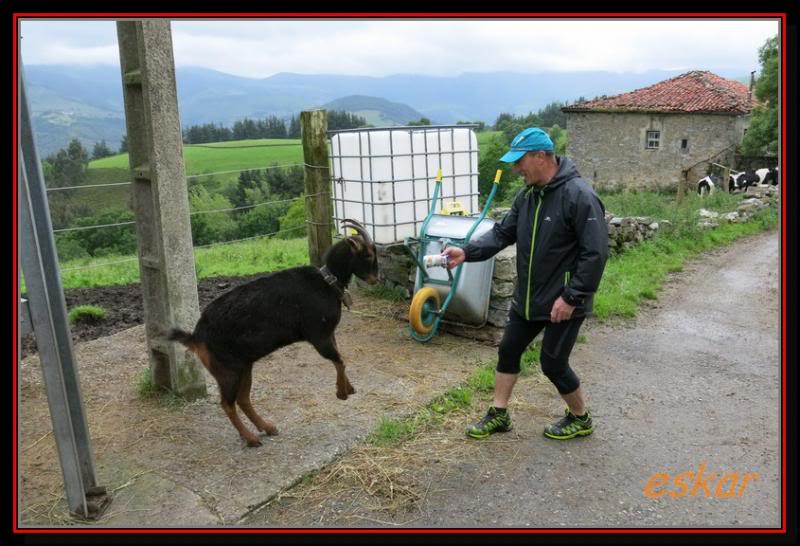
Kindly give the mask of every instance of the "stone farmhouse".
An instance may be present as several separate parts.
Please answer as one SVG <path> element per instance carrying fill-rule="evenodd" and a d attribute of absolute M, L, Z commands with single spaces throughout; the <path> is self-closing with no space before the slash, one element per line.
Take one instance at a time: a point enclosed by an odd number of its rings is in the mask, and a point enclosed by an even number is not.
<path fill-rule="evenodd" d="M 569 136 L 568 155 L 576 164 L 580 173 L 598 189 L 654 189 L 663 190 L 676 188 L 682 176 L 690 185 L 706 175 L 711 162 L 733 167 L 735 149 L 741 142 L 747 127 L 751 110 L 757 104 L 751 86 L 721 77 L 707 71 L 692 71 L 647 87 L 621 94 L 568 105 L 562 108 L 566 115 L 566 126 Z"/>

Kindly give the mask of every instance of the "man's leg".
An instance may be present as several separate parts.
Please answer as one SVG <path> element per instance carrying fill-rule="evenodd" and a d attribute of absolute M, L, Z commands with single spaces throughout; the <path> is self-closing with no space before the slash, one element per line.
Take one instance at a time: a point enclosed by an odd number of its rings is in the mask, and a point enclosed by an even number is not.
<path fill-rule="evenodd" d="M 556 439 L 568 439 L 593 433 L 593 424 L 585 403 L 584 393 L 578 377 L 569 365 L 569 357 L 585 317 L 578 317 L 564 322 L 548 324 L 545 330 L 541 354 L 541 361 L 543 373 L 551 380 L 568 406 L 565 417 L 553 424 L 545 427 L 544 436 Z"/>
<path fill-rule="evenodd" d="M 583 416 L 586 412 L 586 408 L 585 401 L 581 385 L 576 390 L 568 394 L 561 394 L 562 398 L 564 399 L 572 413 L 577 416 Z"/>
<path fill-rule="evenodd" d="M 504 373 L 497 370 L 495 374 L 494 407 L 497 408 L 507 408 L 509 400 L 518 377 L 518 373 Z"/>
<path fill-rule="evenodd" d="M 508 403 L 519 374 L 521 357 L 527 347 L 540 331 L 544 328 L 545 322 L 527 322 L 512 309 L 509 314 L 509 320 L 504 331 L 504 335 L 499 347 L 498 360 L 495 376 L 494 403 L 480 421 L 467 429 L 467 435 L 473 438 L 480 439 L 485 438 L 495 432 L 505 432 L 512 428 L 510 416 L 507 410 Z"/>
<path fill-rule="evenodd" d="M 494 408 L 507 408 L 511 395 L 519 374 L 522 355 L 533 340 L 542 330 L 547 322 L 529 322 L 525 320 L 512 308 L 509 314 L 509 320 L 504 330 L 504 335 L 498 349 L 498 362 L 495 375 Z"/>

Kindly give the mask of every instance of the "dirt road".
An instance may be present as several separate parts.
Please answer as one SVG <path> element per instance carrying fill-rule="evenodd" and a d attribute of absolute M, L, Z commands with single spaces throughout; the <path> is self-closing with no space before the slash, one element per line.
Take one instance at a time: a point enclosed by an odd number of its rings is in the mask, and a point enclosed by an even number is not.
<path fill-rule="evenodd" d="M 464 438 L 463 429 L 480 415 L 461 415 L 446 427 L 414 442 L 411 462 L 403 462 L 395 449 L 396 482 L 417 493 L 400 509 L 387 509 L 388 501 L 377 508 L 369 487 L 352 487 L 337 469 L 318 481 L 299 487 L 247 517 L 243 524 L 256 526 L 351 527 L 780 527 L 781 433 L 780 254 L 778 232 L 767 232 L 702 257 L 671 278 L 658 301 L 629 323 L 614 326 L 591 324 L 586 328 L 587 343 L 577 345 L 571 362 L 583 381 L 596 422 L 595 435 L 562 443 L 542 437 L 542 426 L 558 418 L 564 407 L 553 388 L 540 374 L 524 378 L 518 384 L 510 407 L 515 425 L 514 431 L 480 442 Z M 645 496 L 647 482 L 657 473 L 667 474 L 670 481 L 649 491 L 657 497 Z M 339 462 L 339 469 L 359 466 L 352 453 Z M 684 472 L 686 491 L 673 479 Z M 444 445 L 459 456 L 445 456 Z"/>

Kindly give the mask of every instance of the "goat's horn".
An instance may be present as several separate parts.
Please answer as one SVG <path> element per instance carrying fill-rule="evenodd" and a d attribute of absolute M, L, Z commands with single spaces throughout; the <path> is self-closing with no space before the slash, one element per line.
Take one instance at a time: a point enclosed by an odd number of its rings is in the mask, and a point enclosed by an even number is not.
<path fill-rule="evenodd" d="M 374 245 L 374 244 L 366 229 L 359 223 L 357 221 L 349 219 L 344 219 L 342 222 L 342 226 L 345 228 L 349 227 L 353 229 L 364 238 L 368 245 Z"/>

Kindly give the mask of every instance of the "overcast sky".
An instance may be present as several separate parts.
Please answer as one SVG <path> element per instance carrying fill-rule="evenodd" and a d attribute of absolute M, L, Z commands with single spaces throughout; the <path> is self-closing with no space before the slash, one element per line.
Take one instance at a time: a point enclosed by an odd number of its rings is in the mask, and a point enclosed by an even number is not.
<path fill-rule="evenodd" d="M 610 72 L 701 69 L 745 75 L 759 67 L 757 51 L 767 38 L 779 33 L 779 20 L 511 20 L 346 20 L 310 20 L 175 21 L 171 22 L 176 66 L 198 66 L 246 77 L 264 78 L 279 72 L 381 76 L 404 73 L 450 76 L 468 72 L 514 71 L 521 72 L 606 70 Z M 21 23 L 23 40 L 21 48 L 24 64 L 119 64 L 119 55 L 114 21 L 29 20 Z"/>

